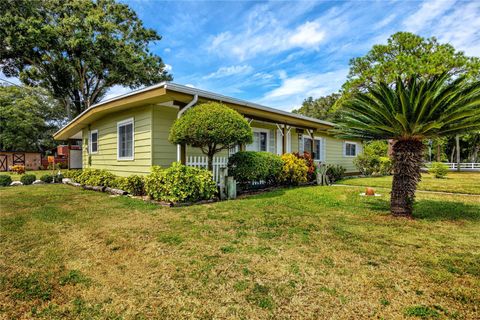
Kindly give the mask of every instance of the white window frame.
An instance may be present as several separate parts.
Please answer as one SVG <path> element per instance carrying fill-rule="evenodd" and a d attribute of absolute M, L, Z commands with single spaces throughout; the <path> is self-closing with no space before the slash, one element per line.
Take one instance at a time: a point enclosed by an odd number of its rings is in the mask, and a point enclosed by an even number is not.
<path fill-rule="evenodd" d="M 346 157 L 353 158 L 357 156 L 359 152 L 359 144 L 355 142 L 349 141 L 344 141 L 343 156 Z M 355 155 L 348 155 L 346 154 L 347 150 L 347 144 L 355 145 Z"/>
<path fill-rule="evenodd" d="M 264 152 L 269 152 L 270 148 L 269 141 L 270 143 L 270 131 L 269 129 L 259 128 L 252 128 L 253 133 L 254 132 L 259 132 L 259 133 L 263 132 L 266 133 L 266 151 Z M 263 151 L 261 150 L 254 150 L 257 151 Z M 253 145 L 253 142 L 252 143 Z"/>
<path fill-rule="evenodd" d="M 134 118 L 129 118 L 116 123 L 117 124 L 117 160 L 120 161 L 129 161 L 134 160 L 135 156 L 135 133 Z M 128 124 L 132 124 L 132 156 L 130 157 L 121 157 L 120 154 L 120 137 L 119 130 L 121 126 L 128 125 Z"/>
<path fill-rule="evenodd" d="M 98 143 L 99 139 L 98 131 L 97 129 L 95 130 L 90 131 L 89 136 L 88 150 L 90 154 L 96 154 L 98 153 L 99 145 Z M 97 149 L 98 150 L 94 151 L 92 149 L 92 136 L 95 132 L 97 137 L 96 143 Z"/>
<path fill-rule="evenodd" d="M 320 155 L 319 159 L 312 159 L 315 161 L 320 162 L 325 161 L 326 156 L 325 153 L 325 146 L 326 140 L 324 137 L 318 136 L 314 136 L 314 140 L 320 141 Z M 312 139 L 311 136 L 303 135 L 302 137 L 302 141 L 303 147 L 305 144 L 305 139 L 311 140 Z"/>

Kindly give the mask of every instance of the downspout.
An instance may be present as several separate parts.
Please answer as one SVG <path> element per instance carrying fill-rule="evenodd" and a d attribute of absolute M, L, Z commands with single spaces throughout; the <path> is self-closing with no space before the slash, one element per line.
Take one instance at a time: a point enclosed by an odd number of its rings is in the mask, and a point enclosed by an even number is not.
<path fill-rule="evenodd" d="M 191 101 L 183 108 L 177 113 L 177 119 L 179 119 L 183 114 L 186 111 L 197 103 L 198 99 L 198 94 L 195 94 L 192 101 Z M 179 144 L 177 144 L 177 162 L 180 162 L 181 160 L 181 145 Z"/>

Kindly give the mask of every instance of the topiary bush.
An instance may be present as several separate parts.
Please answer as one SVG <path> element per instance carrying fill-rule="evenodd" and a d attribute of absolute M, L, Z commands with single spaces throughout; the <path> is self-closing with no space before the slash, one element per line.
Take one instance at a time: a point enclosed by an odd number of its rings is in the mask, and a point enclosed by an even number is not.
<path fill-rule="evenodd" d="M 0 186 L 9 186 L 11 184 L 12 180 L 10 176 L 8 175 L 2 175 L 4 174 L 0 175 Z"/>
<path fill-rule="evenodd" d="M 435 178 L 444 178 L 447 176 L 449 169 L 449 168 L 446 164 L 439 162 L 434 162 L 432 163 L 431 163 L 428 169 L 428 171 L 429 173 L 434 175 Z"/>
<path fill-rule="evenodd" d="M 51 183 L 53 180 L 53 176 L 50 174 L 45 174 L 40 177 L 40 180 L 46 183 Z"/>
<path fill-rule="evenodd" d="M 344 177 L 346 170 L 346 168 L 340 165 L 336 165 L 330 164 L 326 166 L 328 167 L 327 168 L 326 175 L 328 176 L 330 183 L 334 183 L 336 181 L 340 180 Z"/>
<path fill-rule="evenodd" d="M 234 177 L 237 182 L 245 188 L 254 181 L 264 181 L 266 184 L 271 185 L 278 183 L 283 166 L 283 162 L 280 156 L 267 152 L 244 151 L 240 151 L 231 156 L 228 163 L 228 174 Z"/>
<path fill-rule="evenodd" d="M 217 194 L 217 187 L 211 172 L 206 170 L 186 166 L 179 163 L 173 163 L 171 167 L 164 169 L 158 166 L 153 166 L 151 174 L 145 177 L 145 191 L 152 199 L 176 203 L 179 202 L 196 202 L 196 201 L 212 199 Z"/>
<path fill-rule="evenodd" d="M 20 179 L 23 185 L 30 185 L 36 180 L 36 176 L 33 174 L 24 174 Z"/>
<path fill-rule="evenodd" d="M 124 177 L 117 177 L 114 182 L 114 187 L 128 192 L 128 193 L 136 196 L 140 196 L 145 195 L 144 179 L 142 176 L 134 175 L 130 175 L 132 176 Z"/>
<path fill-rule="evenodd" d="M 288 153 L 290 154 L 285 154 L 281 156 L 283 163 L 282 171 L 280 177 L 280 181 L 288 185 L 296 185 L 307 182 L 307 178 L 308 168 L 304 160 L 295 156 L 294 154 Z"/>
<path fill-rule="evenodd" d="M 86 168 L 88 169 L 83 169 L 81 173 L 77 175 L 74 179 L 74 181 L 83 185 L 113 187 L 116 176 L 113 174 L 105 170 Z"/>

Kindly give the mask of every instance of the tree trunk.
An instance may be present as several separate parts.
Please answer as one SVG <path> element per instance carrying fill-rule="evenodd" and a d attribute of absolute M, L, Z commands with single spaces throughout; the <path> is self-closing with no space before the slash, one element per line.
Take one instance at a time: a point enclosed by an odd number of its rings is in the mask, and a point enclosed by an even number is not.
<path fill-rule="evenodd" d="M 412 216 L 416 187 L 421 178 L 420 170 L 422 161 L 424 145 L 420 140 L 398 140 L 393 147 L 394 174 L 392 183 L 391 202 L 391 212 L 393 216 L 399 217 L 399 216 L 411 218 Z"/>
<path fill-rule="evenodd" d="M 457 167 L 457 171 L 460 171 L 460 151 L 461 153 L 460 144 L 460 139 L 458 133 L 455 138 L 456 140 L 456 157 Z"/>
<path fill-rule="evenodd" d="M 213 154 L 209 154 L 208 156 L 207 154 L 208 160 L 208 162 L 207 167 L 209 171 L 213 171 L 213 156 L 214 156 Z"/>

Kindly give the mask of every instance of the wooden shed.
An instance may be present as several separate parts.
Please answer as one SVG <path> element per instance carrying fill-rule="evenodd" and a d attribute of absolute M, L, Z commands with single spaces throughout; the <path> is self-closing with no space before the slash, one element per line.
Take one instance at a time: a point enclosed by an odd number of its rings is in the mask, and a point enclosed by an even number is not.
<path fill-rule="evenodd" d="M 9 171 L 9 168 L 14 165 L 24 165 L 27 170 L 37 170 L 41 168 L 41 152 L 34 152 L 12 151 L 0 151 L 0 171 Z"/>

